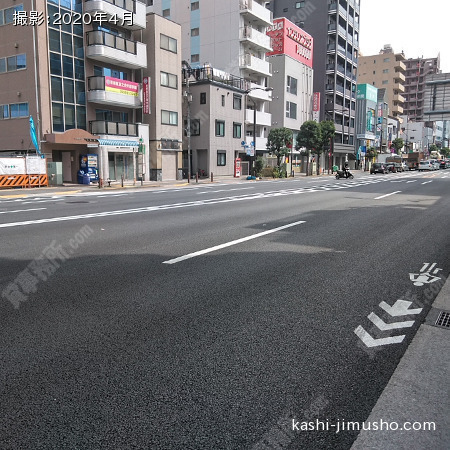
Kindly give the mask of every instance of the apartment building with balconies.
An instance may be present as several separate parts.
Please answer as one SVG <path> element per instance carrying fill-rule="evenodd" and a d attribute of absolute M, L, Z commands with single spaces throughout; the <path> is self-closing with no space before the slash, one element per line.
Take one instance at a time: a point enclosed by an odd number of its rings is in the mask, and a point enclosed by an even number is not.
<path fill-rule="evenodd" d="M 404 95 L 405 99 L 404 108 L 404 114 L 406 115 L 412 120 L 420 121 L 427 120 L 424 116 L 426 81 L 427 76 L 440 73 L 440 59 L 439 55 L 434 58 L 410 58 L 405 61 L 406 68 L 404 85 L 405 89 Z"/>
<path fill-rule="evenodd" d="M 253 135 L 253 123 L 245 123 L 244 136 L 250 141 L 256 141 L 256 149 L 258 153 L 267 152 L 266 148 L 268 129 L 271 123 L 268 107 L 270 96 L 264 89 L 268 86 L 268 80 L 272 73 L 271 65 L 266 58 L 266 52 L 271 50 L 270 39 L 266 34 L 266 28 L 272 25 L 272 12 L 265 7 L 265 0 L 212 0 L 204 1 L 182 0 L 155 0 L 148 2 L 147 12 L 155 12 L 180 24 L 182 28 L 182 58 L 193 68 L 209 65 L 226 73 L 241 77 L 248 81 L 251 87 L 258 87 L 263 89 L 252 89 L 248 94 L 248 109 L 256 107 L 257 112 L 256 139 Z"/>
<path fill-rule="evenodd" d="M 378 55 L 364 56 L 360 55 L 359 60 L 358 83 L 363 84 L 370 84 L 381 89 L 386 89 L 389 111 L 391 116 L 398 118 L 404 114 L 405 96 L 404 98 L 406 74 L 405 55 L 402 53 L 395 53 L 390 45 L 385 45 Z"/>
<path fill-rule="evenodd" d="M 144 157 L 138 158 L 140 140 L 148 142 L 148 126 L 142 124 L 142 81 L 141 72 L 147 65 L 147 46 L 139 39 L 146 26 L 144 4 L 134 0 L 89 0 L 83 1 L 33 0 L 4 0 L 0 14 L 0 76 L 3 80 L 0 96 L 2 114 L 0 118 L 1 151 L 30 152 L 28 116 L 34 117 L 42 152 L 48 161 L 61 162 L 64 182 L 76 182 L 82 154 L 97 154 L 100 177 L 104 179 L 133 179 L 142 175 L 143 167 L 148 166 Z M 12 9 L 22 11 L 24 20 L 21 24 L 14 24 Z M 2 70 L 2 59 L 8 63 L 6 70 Z M 40 18 L 31 23 L 31 16 Z"/>
<path fill-rule="evenodd" d="M 276 18 L 285 17 L 311 35 L 314 40 L 314 74 L 313 91 L 320 94 L 320 120 L 330 120 L 334 121 L 336 129 L 332 164 L 342 165 L 345 159 L 354 154 L 355 136 L 356 88 L 356 78 L 358 65 L 360 0 L 305 0 L 301 1 L 285 0 L 271 0 L 269 6 Z"/>

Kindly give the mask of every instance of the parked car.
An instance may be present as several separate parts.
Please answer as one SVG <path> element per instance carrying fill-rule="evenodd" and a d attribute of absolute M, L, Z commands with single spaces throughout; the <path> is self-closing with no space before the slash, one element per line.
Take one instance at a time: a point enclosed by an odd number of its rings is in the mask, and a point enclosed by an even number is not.
<path fill-rule="evenodd" d="M 401 164 L 402 168 L 402 171 L 408 171 L 409 169 L 409 168 L 406 162 L 402 162 Z"/>
<path fill-rule="evenodd" d="M 448 163 L 444 160 L 440 160 L 440 169 L 446 169 L 448 167 Z"/>
<path fill-rule="evenodd" d="M 420 161 L 418 170 L 420 171 L 424 171 L 425 170 L 430 171 L 435 170 L 435 168 L 434 163 L 428 160 L 424 160 L 426 161 Z"/>
<path fill-rule="evenodd" d="M 384 163 L 373 163 L 370 169 L 370 174 L 380 173 L 384 174 L 388 173 L 386 166 Z"/>

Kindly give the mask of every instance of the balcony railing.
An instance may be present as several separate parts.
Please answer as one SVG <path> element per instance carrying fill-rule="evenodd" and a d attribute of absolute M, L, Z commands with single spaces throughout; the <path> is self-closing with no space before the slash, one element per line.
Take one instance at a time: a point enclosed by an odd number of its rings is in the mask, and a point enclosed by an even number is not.
<path fill-rule="evenodd" d="M 245 13 L 253 16 L 254 19 L 258 19 L 263 25 L 268 26 L 272 25 L 273 19 L 272 12 L 268 9 L 261 5 L 255 1 L 251 0 L 240 0 L 239 4 L 241 13 Z"/>
<path fill-rule="evenodd" d="M 265 34 L 260 32 L 257 30 L 249 26 L 245 26 L 240 29 L 240 39 L 247 41 L 267 51 L 272 50 L 271 43 L 271 38 Z"/>
<path fill-rule="evenodd" d="M 147 67 L 147 61 L 146 44 L 128 39 L 105 31 L 94 30 L 86 32 L 86 43 L 87 47 L 86 52 L 87 57 L 105 62 L 118 64 L 133 69 Z"/>
<path fill-rule="evenodd" d="M 250 54 L 245 54 L 240 56 L 240 67 L 245 69 L 263 74 L 267 76 L 272 76 L 272 69 L 271 64 L 264 60 L 257 58 Z"/>
<path fill-rule="evenodd" d="M 272 115 L 269 113 L 258 111 L 256 111 L 256 123 L 257 125 L 266 126 L 271 126 L 272 124 Z M 246 124 L 253 124 L 254 122 L 254 110 L 250 109 L 246 109 L 245 120 Z"/>
<path fill-rule="evenodd" d="M 134 30 L 145 29 L 146 25 L 146 6 L 143 2 L 134 0 L 85 0 L 84 12 L 93 15 L 96 13 L 105 13 L 107 17 L 117 19 L 117 24 L 123 27 Z"/>
<path fill-rule="evenodd" d="M 107 135 L 130 136 L 138 136 L 138 124 L 118 122 L 99 120 L 95 121 L 89 121 L 91 134 L 98 135 Z"/>

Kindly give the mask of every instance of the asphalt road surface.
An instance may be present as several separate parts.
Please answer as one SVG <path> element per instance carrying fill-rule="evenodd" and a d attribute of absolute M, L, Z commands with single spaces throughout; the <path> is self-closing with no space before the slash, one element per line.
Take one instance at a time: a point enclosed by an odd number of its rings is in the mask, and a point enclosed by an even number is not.
<path fill-rule="evenodd" d="M 351 181 L 327 178 L 227 184 L 195 185 L 183 188 L 29 198 L 0 201 L 0 449 L 349 449 L 359 432 L 338 428 L 338 424 L 365 421 L 450 271 L 450 171 L 369 176 L 359 174 Z M 404 322 L 402 326 L 382 331 L 379 320 L 387 324 Z M 418 276 L 428 271 L 431 278 L 421 283 Z"/>

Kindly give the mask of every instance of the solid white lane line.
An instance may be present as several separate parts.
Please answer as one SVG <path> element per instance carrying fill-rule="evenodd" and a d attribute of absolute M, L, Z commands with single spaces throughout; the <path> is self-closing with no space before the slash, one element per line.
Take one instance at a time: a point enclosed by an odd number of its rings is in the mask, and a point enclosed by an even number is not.
<path fill-rule="evenodd" d="M 197 195 L 204 194 L 216 193 L 233 191 L 255 189 L 255 187 L 247 187 L 243 188 L 235 188 L 229 189 L 211 190 L 205 191 L 196 193 Z"/>
<path fill-rule="evenodd" d="M 19 210 L 8 211 L 0 212 L 0 214 L 15 213 L 21 212 L 36 211 L 41 210 L 45 210 L 48 208 L 35 208 L 31 209 L 27 209 Z"/>
<path fill-rule="evenodd" d="M 299 221 L 279 227 L 249 236 L 232 241 L 209 248 L 195 252 L 176 258 L 169 260 L 163 262 L 163 264 L 173 264 L 189 259 L 209 253 L 228 247 L 235 245 L 264 236 L 270 234 L 292 227 L 305 223 L 305 221 Z"/>
<path fill-rule="evenodd" d="M 405 182 L 407 183 L 412 183 L 418 181 L 416 180 L 411 180 L 409 181 Z"/>
<path fill-rule="evenodd" d="M 430 183 L 432 183 L 432 181 L 429 181 L 421 183 L 423 185 Z"/>
<path fill-rule="evenodd" d="M 375 198 L 376 199 L 380 199 L 396 194 L 402 192 L 400 191 L 396 191 L 394 192 L 380 196 Z"/>

